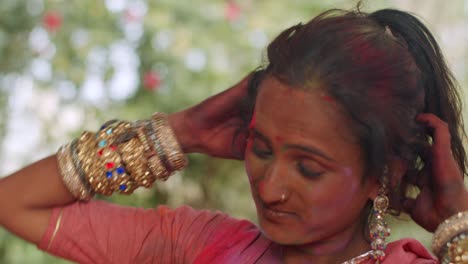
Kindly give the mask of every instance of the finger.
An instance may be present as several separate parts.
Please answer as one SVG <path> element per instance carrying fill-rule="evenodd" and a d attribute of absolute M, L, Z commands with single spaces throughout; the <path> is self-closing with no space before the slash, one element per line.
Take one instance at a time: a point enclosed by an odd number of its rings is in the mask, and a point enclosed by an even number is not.
<path fill-rule="evenodd" d="M 458 165 L 454 159 L 451 148 L 451 138 L 449 129 L 447 123 L 436 116 L 432 114 L 420 114 L 417 118 L 418 121 L 423 123 L 434 130 L 433 135 L 433 144 L 431 148 L 431 161 L 432 173 L 434 176 L 434 180 L 437 185 L 443 185 L 448 182 L 460 181 L 460 175 Z"/>
<path fill-rule="evenodd" d="M 416 119 L 417 121 L 421 122 L 434 130 L 433 137 L 433 145 L 435 152 L 443 154 L 451 154 L 451 138 L 449 129 L 448 124 L 435 115 L 428 113 L 423 114 L 419 114 Z"/>

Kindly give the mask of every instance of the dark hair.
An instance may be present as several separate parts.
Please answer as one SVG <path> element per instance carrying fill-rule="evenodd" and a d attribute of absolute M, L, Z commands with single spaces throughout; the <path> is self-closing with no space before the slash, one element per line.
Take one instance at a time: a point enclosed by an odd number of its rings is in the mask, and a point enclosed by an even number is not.
<path fill-rule="evenodd" d="M 370 13 L 361 12 L 358 7 L 356 11 L 332 10 L 326 11 L 305 24 L 298 24 L 283 31 L 267 47 L 267 64 L 255 71 L 249 86 L 249 93 L 243 108 L 246 124 L 251 119 L 259 86 L 265 76 L 270 75 L 291 86 L 307 88 L 307 82 L 322 83 L 328 94 L 334 98 L 353 122 L 352 130 L 358 137 L 365 153 L 367 169 L 366 175 L 381 175 L 385 165 L 392 156 L 407 162 L 408 170 L 397 186 L 391 189 L 391 204 L 393 209 L 400 212 L 402 200 L 407 190 L 409 182 L 429 169 L 430 157 L 424 153 L 430 143 L 431 133 L 414 120 L 418 113 L 432 113 L 447 122 L 451 134 L 452 152 L 464 175 L 466 175 L 466 155 L 461 141 L 465 136 L 461 115 L 461 101 L 456 89 L 456 81 L 447 67 L 439 47 L 429 30 L 414 16 L 408 13 L 392 9 L 385 9 Z"/>

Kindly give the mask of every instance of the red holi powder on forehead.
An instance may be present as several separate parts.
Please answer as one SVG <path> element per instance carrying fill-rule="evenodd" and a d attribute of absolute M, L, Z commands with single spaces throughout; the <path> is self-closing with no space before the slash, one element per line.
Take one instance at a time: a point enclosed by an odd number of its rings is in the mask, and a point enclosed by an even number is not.
<path fill-rule="evenodd" d="M 254 128 L 256 123 L 256 118 L 254 113 L 253 115 L 248 128 L 251 129 L 253 129 Z"/>
<path fill-rule="evenodd" d="M 321 96 L 325 101 L 333 103 L 335 102 L 334 98 L 330 97 L 332 96 L 327 95 L 323 95 Z"/>
<path fill-rule="evenodd" d="M 285 139 L 281 136 L 277 135 L 276 137 L 275 135 L 275 140 L 279 142 L 285 141 L 283 140 Z"/>

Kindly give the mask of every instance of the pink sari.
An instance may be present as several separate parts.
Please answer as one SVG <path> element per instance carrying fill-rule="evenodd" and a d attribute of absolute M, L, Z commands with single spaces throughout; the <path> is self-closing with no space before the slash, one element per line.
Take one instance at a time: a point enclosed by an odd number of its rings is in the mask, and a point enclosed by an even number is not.
<path fill-rule="evenodd" d="M 79 202 L 63 207 L 54 208 L 49 225 L 38 247 L 43 250 L 57 256 L 80 263 L 194 263 L 198 264 L 209 263 L 256 263 L 273 243 L 265 238 L 254 224 L 248 221 L 235 219 L 221 212 L 213 212 L 206 210 L 198 210 L 185 206 L 175 209 L 171 209 L 165 206 L 161 206 L 156 209 L 145 209 L 119 206 L 101 201 L 92 201 L 88 203 Z M 388 256 L 383 263 L 413 264 L 438 263 L 420 243 L 412 239 L 404 239 L 389 244 L 386 251 Z M 270 260 L 262 258 L 266 263 L 276 262 L 274 258 Z"/>

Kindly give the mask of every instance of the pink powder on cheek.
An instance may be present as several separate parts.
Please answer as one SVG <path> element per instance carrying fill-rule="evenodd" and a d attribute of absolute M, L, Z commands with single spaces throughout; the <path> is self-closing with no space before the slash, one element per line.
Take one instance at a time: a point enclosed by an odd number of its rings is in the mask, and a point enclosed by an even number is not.
<path fill-rule="evenodd" d="M 319 197 L 322 196 L 330 196 L 325 203 L 314 204 L 308 211 L 313 215 L 319 215 L 327 211 L 331 208 L 339 208 L 343 209 L 354 196 L 359 194 L 361 185 L 360 182 L 349 180 L 353 175 L 353 171 L 351 167 L 343 167 L 341 170 L 341 175 L 340 175 L 343 179 L 339 188 L 335 189 L 338 193 L 334 195 L 330 195 L 330 192 L 326 190 L 308 190 L 315 192 L 313 193 Z"/>
<path fill-rule="evenodd" d="M 265 189 L 265 185 L 264 181 L 260 181 L 258 184 L 258 194 L 263 194 Z"/>
<path fill-rule="evenodd" d="M 348 177 L 352 175 L 353 173 L 351 168 L 347 167 L 346 166 L 343 170 L 343 172 L 344 176 Z"/>

